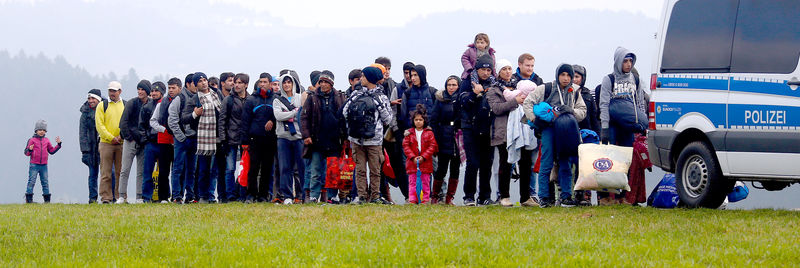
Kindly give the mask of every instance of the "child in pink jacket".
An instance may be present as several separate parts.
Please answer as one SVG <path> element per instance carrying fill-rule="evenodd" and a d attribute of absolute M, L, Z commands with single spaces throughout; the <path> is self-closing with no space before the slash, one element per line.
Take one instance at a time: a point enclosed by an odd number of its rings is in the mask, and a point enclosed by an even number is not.
<path fill-rule="evenodd" d="M 44 120 L 38 120 L 35 125 L 35 134 L 28 141 L 24 153 L 31 158 L 29 170 L 29 175 L 25 197 L 26 203 L 33 203 L 33 188 L 35 185 L 37 175 L 39 176 L 42 185 L 43 197 L 45 203 L 49 203 L 51 195 L 49 190 L 47 166 L 48 160 L 48 154 L 55 154 L 61 147 L 61 141 L 60 137 L 56 137 L 57 144 L 54 148 L 47 137 L 45 137 L 47 124 Z"/>
<path fill-rule="evenodd" d="M 468 45 L 468 49 L 462 54 L 461 61 L 462 65 L 464 69 L 461 76 L 462 79 L 467 79 L 474 70 L 474 66 L 476 63 L 477 59 L 484 55 L 489 54 L 492 58 L 493 62 L 495 62 L 495 50 L 490 47 L 490 43 L 488 35 L 484 33 L 478 33 L 475 37 L 473 43 Z M 493 75 L 496 75 L 496 73 L 493 69 Z"/>

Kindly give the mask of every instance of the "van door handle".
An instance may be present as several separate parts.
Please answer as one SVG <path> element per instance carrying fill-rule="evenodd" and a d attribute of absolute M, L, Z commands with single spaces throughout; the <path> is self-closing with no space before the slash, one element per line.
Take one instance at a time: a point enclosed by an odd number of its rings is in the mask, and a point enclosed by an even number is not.
<path fill-rule="evenodd" d="M 792 91 L 794 91 L 798 89 L 799 86 L 800 88 L 800 80 L 797 79 L 797 77 L 792 77 L 789 81 L 788 79 L 786 83 Z"/>
<path fill-rule="evenodd" d="M 787 85 L 794 86 L 800 86 L 800 81 L 787 81 Z"/>

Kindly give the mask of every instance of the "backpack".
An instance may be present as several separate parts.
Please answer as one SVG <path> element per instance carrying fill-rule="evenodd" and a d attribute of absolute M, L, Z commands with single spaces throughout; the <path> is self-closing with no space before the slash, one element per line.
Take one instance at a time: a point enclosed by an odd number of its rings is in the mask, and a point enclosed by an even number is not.
<path fill-rule="evenodd" d="M 374 95 L 368 91 L 353 99 L 349 106 L 348 116 L 347 114 L 348 136 L 358 139 L 370 139 L 375 136 L 376 120 L 375 114 L 378 108 L 376 103 L 377 101 Z"/>
<path fill-rule="evenodd" d="M 105 113 L 107 110 L 109 101 L 107 100 L 109 99 L 103 99 L 103 112 Z M 123 106 L 126 104 L 126 101 L 123 99 L 122 98 Z"/>
<path fill-rule="evenodd" d="M 600 98 L 600 92 L 602 85 L 598 85 L 595 89 L 594 98 L 595 104 L 598 110 L 599 110 L 600 104 L 599 106 Z M 636 89 L 638 92 L 640 85 L 640 79 L 638 75 L 634 73 L 633 75 L 635 80 L 636 85 Z M 611 85 L 613 86 L 615 82 L 615 77 L 613 73 L 612 74 L 608 74 L 607 77 L 609 77 Z"/>

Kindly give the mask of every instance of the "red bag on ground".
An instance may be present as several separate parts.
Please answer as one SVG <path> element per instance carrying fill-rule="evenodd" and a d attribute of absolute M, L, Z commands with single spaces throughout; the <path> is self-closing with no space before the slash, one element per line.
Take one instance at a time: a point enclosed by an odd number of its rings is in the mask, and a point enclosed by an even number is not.
<path fill-rule="evenodd" d="M 248 183 L 248 177 L 250 165 L 250 160 L 249 153 L 247 150 L 243 150 L 242 157 L 241 155 L 240 165 L 242 166 L 242 170 L 240 174 L 239 174 L 237 178 L 240 185 L 244 187 L 247 187 Z"/>
<path fill-rule="evenodd" d="M 384 160 L 382 167 L 382 171 L 384 175 L 392 179 L 395 179 L 396 177 L 392 167 L 390 164 L 389 157 L 387 152 L 385 148 L 384 150 L 383 148 Z"/>
<path fill-rule="evenodd" d="M 340 172 L 339 167 L 339 157 L 328 157 L 326 160 L 327 167 L 326 168 L 326 173 L 325 184 L 324 188 L 329 189 L 339 189 Z"/>
<path fill-rule="evenodd" d="M 355 167 L 355 163 L 350 152 L 349 152 L 347 147 L 343 147 L 342 155 L 339 159 L 339 168 L 340 174 L 339 179 L 339 189 L 342 190 L 348 191 L 352 188 L 353 178 Z"/>

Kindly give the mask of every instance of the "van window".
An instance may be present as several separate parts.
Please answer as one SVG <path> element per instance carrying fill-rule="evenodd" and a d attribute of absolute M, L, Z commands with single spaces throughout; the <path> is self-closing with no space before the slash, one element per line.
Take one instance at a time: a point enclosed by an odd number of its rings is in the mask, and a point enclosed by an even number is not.
<path fill-rule="evenodd" d="M 738 0 L 683 0 L 676 3 L 673 7 L 666 35 L 662 60 L 662 73 L 685 72 L 729 72 L 730 68 L 732 44 Z"/>
<path fill-rule="evenodd" d="M 792 73 L 797 66 L 800 55 L 800 2 L 795 0 L 773 1 L 741 0 L 739 10 L 733 46 L 733 53 L 731 65 L 731 72 L 740 73 Z"/>

